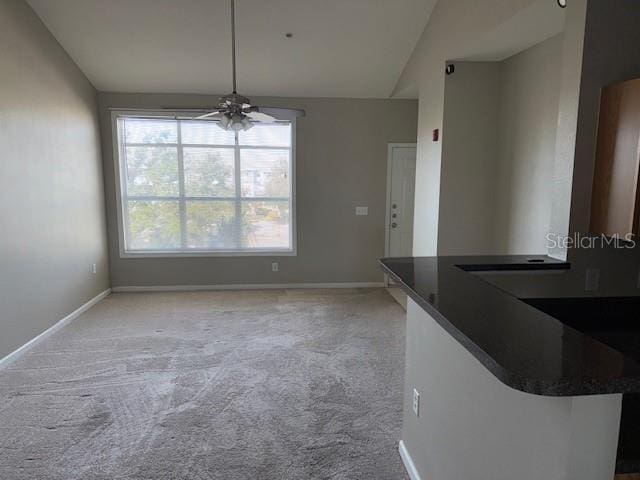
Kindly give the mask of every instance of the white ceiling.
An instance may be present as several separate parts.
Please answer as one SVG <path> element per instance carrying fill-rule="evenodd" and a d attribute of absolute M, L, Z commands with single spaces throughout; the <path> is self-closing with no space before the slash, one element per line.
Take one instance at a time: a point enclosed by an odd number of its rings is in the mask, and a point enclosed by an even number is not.
<path fill-rule="evenodd" d="M 435 0 L 236 0 L 238 74 L 238 90 L 246 95 L 332 97 L 385 98 L 390 95 L 430 15 Z M 231 89 L 229 0 L 27 0 L 33 9 L 99 91 L 161 93 L 228 93 Z M 290 40 L 284 36 L 287 32 L 294 34 Z"/>
<path fill-rule="evenodd" d="M 556 2 L 547 0 L 538 0 L 533 2 L 513 16 L 503 22 L 493 30 L 488 32 L 471 44 L 465 46 L 465 50 L 455 54 L 450 60 L 481 61 L 502 61 L 559 34 L 564 31 L 566 18 L 566 9 L 559 8 Z"/>

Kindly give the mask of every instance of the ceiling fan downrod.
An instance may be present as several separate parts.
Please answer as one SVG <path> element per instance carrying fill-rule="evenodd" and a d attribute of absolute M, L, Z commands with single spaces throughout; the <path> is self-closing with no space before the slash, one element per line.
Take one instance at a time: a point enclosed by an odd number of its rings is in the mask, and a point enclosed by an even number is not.
<path fill-rule="evenodd" d="M 235 23 L 235 0 L 230 0 L 231 6 L 231 24 L 232 46 L 232 74 L 233 90 L 233 94 L 236 95 L 237 93 L 236 68 L 236 46 Z"/>

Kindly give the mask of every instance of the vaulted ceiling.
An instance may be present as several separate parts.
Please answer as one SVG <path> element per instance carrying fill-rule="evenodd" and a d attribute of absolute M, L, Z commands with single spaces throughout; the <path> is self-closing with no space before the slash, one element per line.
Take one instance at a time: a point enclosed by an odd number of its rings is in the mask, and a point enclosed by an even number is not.
<path fill-rule="evenodd" d="M 379 98 L 389 97 L 429 17 L 435 0 L 236 0 L 238 75 L 238 90 L 246 95 Z M 229 0 L 28 0 L 31 6 L 84 73 L 99 91 L 161 93 L 226 93 L 231 90 L 231 77 Z"/>

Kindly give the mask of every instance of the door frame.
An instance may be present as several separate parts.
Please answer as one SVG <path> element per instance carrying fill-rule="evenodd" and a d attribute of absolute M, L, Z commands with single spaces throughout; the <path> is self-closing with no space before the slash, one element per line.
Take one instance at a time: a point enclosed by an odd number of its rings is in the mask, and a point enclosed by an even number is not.
<path fill-rule="evenodd" d="M 417 143 L 388 143 L 387 165 L 386 188 L 385 226 L 385 243 L 384 256 L 388 258 L 390 249 L 390 241 L 391 199 L 392 166 L 394 148 L 417 148 Z M 384 280 L 385 287 L 388 287 L 389 283 L 389 277 L 385 273 Z"/>

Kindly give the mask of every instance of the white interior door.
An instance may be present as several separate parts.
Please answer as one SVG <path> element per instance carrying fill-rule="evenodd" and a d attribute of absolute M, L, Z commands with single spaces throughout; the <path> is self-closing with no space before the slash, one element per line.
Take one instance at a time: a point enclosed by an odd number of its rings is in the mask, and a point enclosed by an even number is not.
<path fill-rule="evenodd" d="M 389 151 L 388 179 L 387 232 L 387 257 L 406 257 L 412 255 L 413 239 L 413 228 L 415 185 L 416 159 L 416 145 L 406 145 L 391 145 Z"/>

